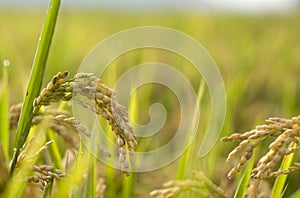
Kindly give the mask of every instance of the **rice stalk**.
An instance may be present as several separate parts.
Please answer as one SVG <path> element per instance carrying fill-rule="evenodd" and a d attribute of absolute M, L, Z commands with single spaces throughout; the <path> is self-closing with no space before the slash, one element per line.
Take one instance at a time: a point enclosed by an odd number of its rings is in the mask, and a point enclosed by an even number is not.
<path fill-rule="evenodd" d="M 52 145 L 50 146 L 49 151 L 53 164 L 53 166 L 59 169 L 63 169 L 62 163 L 62 159 L 59 149 L 59 147 L 56 141 L 53 140 L 55 140 L 53 132 L 55 131 L 49 130 L 47 134 L 47 141 L 53 141 Z"/>
<path fill-rule="evenodd" d="M 0 147 L 2 147 L 3 153 L 3 157 L 5 162 L 7 163 L 9 160 L 9 120 L 8 115 L 9 103 L 9 99 L 8 76 L 8 67 L 4 65 L 3 68 L 2 78 L 0 86 L 1 89 L 0 94 L 0 143 L 1 141 Z"/>
<path fill-rule="evenodd" d="M 1 148 L 1 143 L 0 146 L 0 196 L 1 194 L 6 187 L 8 180 L 8 168 L 7 164 L 4 160 L 4 156 L 2 146 Z"/>
<path fill-rule="evenodd" d="M 266 124 L 257 126 L 255 129 L 241 134 L 235 133 L 228 137 L 224 137 L 221 141 L 240 141 L 239 145 L 232 150 L 229 154 L 226 161 L 231 162 L 237 154 L 242 153 L 239 161 L 228 174 L 228 178 L 233 178 L 241 169 L 241 168 L 252 156 L 253 150 L 261 144 L 266 139 L 272 137 L 276 139 L 269 145 L 269 151 L 259 159 L 256 167 L 252 169 L 251 174 L 252 185 L 248 185 L 252 192 L 249 197 L 254 197 L 259 195 L 255 193 L 260 191 L 259 186 L 261 180 L 272 178 L 277 178 L 273 190 L 273 196 L 277 197 L 282 195 L 284 184 L 285 184 L 286 176 L 280 177 L 278 176 L 289 174 L 299 169 L 299 163 L 295 162 L 293 167 L 291 165 L 294 153 L 297 151 L 296 147 L 299 141 L 300 129 L 300 116 L 297 116 L 290 119 L 280 118 L 270 118 L 266 120 Z M 282 165 L 278 170 L 274 170 L 279 163 L 282 161 Z"/>
<path fill-rule="evenodd" d="M 195 141 L 190 144 L 181 157 L 179 166 L 177 170 L 177 174 L 176 179 L 179 180 L 183 179 L 185 178 L 187 174 L 188 166 L 190 159 L 191 151 L 193 151 L 195 146 Z M 200 107 L 202 98 L 205 90 L 205 82 L 201 80 L 197 94 L 197 103 L 196 107 Z M 194 113 L 192 122 L 191 123 L 191 129 L 187 129 L 189 130 L 193 129 L 195 125 L 197 122 L 197 109 Z"/>
<path fill-rule="evenodd" d="M 91 134 L 88 132 L 86 127 L 80 123 L 80 121 L 73 117 L 68 116 L 70 113 L 64 110 L 58 110 L 54 111 L 46 108 L 42 113 L 39 109 L 43 106 L 49 106 L 50 104 L 62 101 L 68 101 L 72 99 L 84 108 L 86 108 L 106 119 L 114 132 L 116 140 L 116 144 L 119 152 L 119 159 L 122 172 L 129 176 L 130 173 L 129 164 L 133 164 L 134 158 L 133 160 L 134 147 L 137 146 L 137 142 L 136 137 L 133 132 L 133 129 L 128 120 L 128 114 L 126 108 L 118 103 L 115 98 L 115 91 L 109 88 L 98 78 L 92 74 L 84 73 L 79 73 L 74 76 L 75 77 L 67 80 L 68 72 L 60 72 L 54 76 L 33 103 L 33 109 L 34 115 L 32 121 L 32 126 L 40 123 L 44 120 L 52 120 L 50 128 L 62 137 L 71 148 L 78 149 L 78 136 L 69 135 L 71 131 L 79 133 L 89 137 Z M 10 126 L 11 128 L 15 127 L 22 108 L 22 104 L 18 104 L 10 108 Z M 78 94 L 86 97 L 90 100 L 91 104 L 78 99 Z M 106 156 L 110 156 L 110 153 L 102 147 L 100 148 Z"/>
<path fill-rule="evenodd" d="M 16 135 L 16 139 L 14 145 L 14 152 L 13 157 L 11 163 L 9 174 L 11 177 L 14 173 L 14 171 L 21 147 L 23 146 L 27 138 L 30 129 L 33 116 L 33 107 L 32 105 L 34 100 L 38 95 L 40 91 L 41 87 L 47 60 L 54 31 L 58 14 L 60 4 L 60 0 L 51 0 L 46 18 L 44 24 L 43 28 L 41 32 L 35 56 L 27 89 L 23 104 L 24 104 L 21 112 L 20 117 L 17 128 Z"/>
<path fill-rule="evenodd" d="M 200 197 L 215 198 L 226 198 L 227 196 L 221 188 L 215 185 L 212 181 L 207 178 L 203 172 L 199 171 L 195 171 L 194 170 L 192 179 L 178 180 L 172 180 L 168 182 L 163 185 L 163 188 L 154 190 L 149 195 L 154 196 L 158 198 L 166 198 L 173 197 L 187 191 L 191 191 L 197 193 Z"/>
<path fill-rule="evenodd" d="M 48 183 L 54 179 L 56 179 L 58 180 L 65 176 L 65 175 L 61 170 L 57 169 L 56 170 L 53 166 L 45 165 L 44 164 L 39 166 L 35 165 L 33 166 L 31 170 L 35 173 L 35 176 L 30 176 L 26 178 L 26 181 L 30 183 L 30 182 L 34 183 L 38 183 L 41 189 L 41 190 L 45 190 L 45 188 L 48 184 Z"/>
<path fill-rule="evenodd" d="M 85 179 L 83 180 L 85 181 L 83 187 L 83 192 L 82 197 L 87 197 L 85 198 L 94 197 L 96 196 L 96 182 L 97 176 L 96 178 L 97 173 L 96 168 L 96 160 L 94 156 L 90 154 L 88 160 L 88 168 Z"/>
<path fill-rule="evenodd" d="M 89 163 L 85 163 L 89 161 L 89 154 L 83 147 L 81 142 L 80 141 L 79 149 L 77 155 L 76 161 L 72 166 L 68 172 L 66 172 L 66 176 L 57 182 L 57 187 L 55 191 L 53 193 L 53 197 L 62 198 L 63 198 L 73 195 L 68 193 L 73 191 L 72 190 L 72 189 L 76 189 L 77 188 L 75 187 L 80 185 L 83 179 L 85 173 L 88 167 Z M 76 196 L 79 197 L 81 196 Z"/>
<path fill-rule="evenodd" d="M 292 195 L 291 194 L 289 198 L 296 198 L 300 197 L 300 189 L 296 190 Z"/>
<path fill-rule="evenodd" d="M 38 157 L 50 146 L 51 142 L 46 142 L 48 143 L 44 144 L 45 140 L 45 134 L 41 133 L 35 133 L 36 135 L 31 138 L 25 146 L 23 150 L 18 157 L 16 161 L 16 164 L 14 173 L 13 177 L 9 180 L 4 191 L 1 195 L 1 196 L 9 198 L 12 198 L 21 197 L 27 185 L 24 179 L 31 175 L 31 169 L 37 161 Z M 48 124 L 43 122 L 38 126 L 31 129 L 32 130 L 41 131 L 39 130 L 44 130 Z"/>
<path fill-rule="evenodd" d="M 272 188 L 271 197 L 272 198 L 283 196 L 285 190 L 284 189 L 284 188 L 288 174 L 292 172 L 300 169 L 299 163 L 295 163 L 295 166 L 291 166 L 294 156 L 295 153 L 291 153 L 291 154 L 284 156 L 280 168 L 280 170 L 273 172 L 274 177 L 276 177 L 276 179 Z M 296 143 L 291 144 L 291 148 L 296 149 Z"/>
<path fill-rule="evenodd" d="M 249 189 L 248 187 L 250 179 L 252 169 L 254 165 L 254 159 L 253 157 L 250 161 L 249 165 L 248 165 L 246 170 L 243 174 L 242 178 L 240 179 L 239 184 L 235 192 L 234 198 L 241 198 L 245 197 L 245 196 L 247 193 L 247 189 Z"/>

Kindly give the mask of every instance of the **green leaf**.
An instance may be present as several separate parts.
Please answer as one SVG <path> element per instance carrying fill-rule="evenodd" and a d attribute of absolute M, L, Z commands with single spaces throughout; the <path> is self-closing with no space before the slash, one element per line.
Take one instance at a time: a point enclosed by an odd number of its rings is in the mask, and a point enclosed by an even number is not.
<path fill-rule="evenodd" d="M 300 196 L 300 189 L 297 190 L 297 191 L 292 194 L 289 198 L 299 198 Z"/>
<path fill-rule="evenodd" d="M 50 198 L 51 196 L 53 185 L 53 179 L 54 181 L 53 177 L 52 180 L 51 178 L 47 185 L 45 190 L 44 191 L 43 198 Z"/>
<path fill-rule="evenodd" d="M 185 151 L 181 157 L 179 166 L 177 170 L 177 174 L 176 179 L 179 180 L 184 179 L 186 176 L 186 171 L 187 173 L 188 166 L 190 159 L 191 151 L 193 151 L 195 142 L 193 142 Z M 202 82 L 200 83 L 197 95 L 197 104 L 200 105 L 201 99 L 203 95 L 205 89 L 205 85 L 204 81 L 200 81 Z M 196 110 L 195 113 L 193 116 L 192 125 L 191 123 L 191 127 L 192 129 L 197 122 L 196 118 L 197 118 Z"/>
<path fill-rule="evenodd" d="M 28 183 L 24 182 L 26 177 L 30 175 L 31 171 L 31 167 L 35 164 L 38 159 L 38 157 L 36 154 L 39 150 L 44 144 L 46 139 L 45 134 L 46 133 L 39 133 L 37 132 L 42 131 L 49 127 L 49 123 L 45 122 L 43 122 L 31 128 L 31 132 L 36 134 L 34 137 L 30 138 L 30 143 L 27 144 L 23 154 L 24 157 L 18 163 L 18 167 L 16 171 L 15 170 L 14 178 L 8 181 L 5 188 L 4 192 L 0 196 L 0 197 L 11 198 L 21 198 L 25 190 Z"/>
<path fill-rule="evenodd" d="M 96 159 L 91 153 L 87 153 L 89 154 L 88 160 L 87 164 L 88 162 L 87 168 L 88 168 L 87 172 L 87 176 L 84 181 L 85 181 L 83 188 L 83 193 L 82 197 L 88 198 L 91 197 L 96 197 L 96 179 L 97 175 L 96 168 Z M 97 139 L 92 136 L 92 140 L 95 140 Z M 94 141 L 93 145 L 95 145 L 95 141 Z"/>
<path fill-rule="evenodd" d="M 23 104 L 24 104 L 21 112 L 19 122 L 17 128 L 16 140 L 14 144 L 14 152 L 9 175 L 12 176 L 13 174 L 17 159 L 20 152 L 20 148 L 24 145 L 28 135 L 33 117 L 33 102 L 35 98 L 39 95 L 42 84 L 45 69 L 47 60 L 54 31 L 59 9 L 60 4 L 60 0 L 52 0 L 50 4 L 46 18 L 44 24 L 40 37 L 32 67 L 31 73 L 26 93 Z"/>
<path fill-rule="evenodd" d="M 3 68 L 2 81 L 1 83 L 3 88 L 2 89 L 0 93 L 0 139 L 1 145 L 3 149 L 3 150 L 4 159 L 7 163 L 9 159 L 9 121 L 8 114 L 9 110 L 8 93 L 8 74 L 7 69 L 8 69 L 5 65 Z"/>
<path fill-rule="evenodd" d="M 241 198 L 245 197 L 245 195 L 249 182 L 253 166 L 254 166 L 254 159 L 256 158 L 252 157 L 252 159 L 251 159 L 249 164 L 240 181 L 234 196 L 234 198 Z"/>
<path fill-rule="evenodd" d="M 67 173 L 66 177 L 61 179 L 57 182 L 57 190 L 54 192 L 52 197 L 58 198 L 62 198 L 69 197 L 69 192 L 74 192 L 75 189 L 75 194 L 79 193 L 76 190 L 76 185 L 80 185 L 82 183 L 85 172 L 88 167 L 89 155 L 88 151 L 84 150 L 81 140 L 80 143 L 77 156 L 76 161 L 75 163 Z M 80 196 L 76 196 L 74 197 L 78 197 Z M 72 196 L 73 198 L 73 193 Z"/>
<path fill-rule="evenodd" d="M 271 196 L 269 197 L 274 198 L 276 198 L 281 197 L 281 196 L 283 192 L 285 183 L 288 175 L 284 174 L 277 177 L 273 186 Z M 280 170 L 286 170 L 291 166 L 294 156 L 295 153 L 290 153 L 292 154 L 286 155 L 283 159 L 283 160 L 281 164 Z M 293 143 L 293 148 L 296 148 L 297 144 Z"/>
<path fill-rule="evenodd" d="M 56 140 L 55 142 L 54 134 L 53 130 L 50 129 L 47 134 L 47 141 L 53 140 L 53 142 L 49 149 L 50 153 L 49 151 L 52 161 L 53 159 L 53 163 L 55 167 L 61 170 L 63 169 L 62 163 L 62 159 L 59 149 L 59 145 L 58 147 Z"/>

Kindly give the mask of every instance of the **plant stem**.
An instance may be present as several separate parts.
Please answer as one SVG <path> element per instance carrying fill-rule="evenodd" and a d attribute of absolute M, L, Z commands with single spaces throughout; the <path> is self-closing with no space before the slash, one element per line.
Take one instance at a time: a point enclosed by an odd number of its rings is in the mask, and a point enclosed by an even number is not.
<path fill-rule="evenodd" d="M 0 93 L 1 98 L 0 99 L 0 143 L 3 145 L 0 145 L 0 147 L 2 146 L 5 163 L 9 161 L 9 117 L 8 119 L 9 100 L 8 77 L 8 68 L 5 66 L 3 66 L 3 72 L 2 77 L 3 89 Z"/>
<path fill-rule="evenodd" d="M 59 9 L 60 4 L 60 0 L 51 0 L 47 15 L 39 39 L 39 41 L 33 63 L 29 81 L 26 94 L 24 99 L 23 106 L 17 128 L 16 140 L 14 146 L 14 152 L 12 161 L 9 173 L 10 177 L 13 175 L 18 156 L 21 148 L 24 144 L 27 138 L 30 128 L 33 116 L 34 116 L 33 111 L 33 102 L 35 98 L 39 95 L 41 87 L 47 60 L 54 31 Z"/>
<path fill-rule="evenodd" d="M 272 188 L 271 196 L 270 196 L 271 198 L 282 197 L 284 193 L 284 186 L 286 182 L 288 175 L 281 175 L 277 177 Z M 291 154 L 285 156 L 282 161 L 280 168 L 280 170 L 287 170 L 291 165 L 294 158 L 295 153 L 291 153 Z M 297 144 L 295 143 L 291 143 L 293 144 L 292 147 L 293 148 L 295 149 L 297 146 Z"/>
<path fill-rule="evenodd" d="M 176 179 L 179 180 L 184 180 L 187 175 L 188 168 L 193 149 L 194 149 L 196 143 L 193 141 L 188 147 L 185 151 L 181 157 L 180 163 L 178 168 L 177 170 L 177 174 Z M 202 80 L 200 83 L 199 88 L 197 94 L 197 104 L 196 108 L 200 109 L 201 100 L 203 96 L 205 89 L 205 82 Z M 192 130 L 193 128 L 197 123 L 197 109 L 194 113 L 192 121 L 191 128 L 187 130 Z"/>

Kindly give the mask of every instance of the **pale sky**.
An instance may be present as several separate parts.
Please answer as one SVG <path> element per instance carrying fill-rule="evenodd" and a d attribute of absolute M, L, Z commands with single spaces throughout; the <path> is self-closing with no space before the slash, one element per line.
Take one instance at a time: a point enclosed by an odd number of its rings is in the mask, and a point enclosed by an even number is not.
<path fill-rule="evenodd" d="M 268 12 L 281 13 L 285 13 L 291 11 L 293 11 L 297 8 L 299 8 L 300 0 L 62 0 L 62 5 L 65 7 L 78 6 L 91 7 L 95 8 L 95 6 L 107 8 L 126 9 L 163 9 L 167 8 L 182 9 L 193 9 L 225 11 L 232 11 L 242 13 L 264 13 Z M 49 0 L 0 0 L 0 9 L 8 6 L 13 7 L 23 7 L 26 2 L 27 7 L 36 6 L 47 5 L 51 1 Z"/>
<path fill-rule="evenodd" d="M 248 12 L 265 12 L 263 11 L 272 12 L 281 11 L 285 12 L 288 11 L 293 10 L 299 6 L 299 0 L 203 0 L 213 7 L 217 8 L 218 9 L 223 9 L 236 11 L 243 12 L 243 11 Z"/>

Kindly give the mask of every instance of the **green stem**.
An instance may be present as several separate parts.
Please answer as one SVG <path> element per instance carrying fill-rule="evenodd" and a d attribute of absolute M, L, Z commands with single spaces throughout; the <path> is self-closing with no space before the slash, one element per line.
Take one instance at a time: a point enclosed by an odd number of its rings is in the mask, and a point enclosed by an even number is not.
<path fill-rule="evenodd" d="M 179 180 L 185 179 L 185 177 L 186 177 L 189 164 L 192 153 L 191 153 L 193 150 L 195 146 L 195 142 L 194 140 L 185 151 L 181 157 L 179 166 L 177 170 L 177 174 L 176 179 Z M 196 108 L 200 107 L 201 101 L 202 98 L 205 90 L 205 82 L 203 81 L 201 81 L 199 87 L 197 95 L 197 104 Z M 187 129 L 189 130 L 193 129 L 197 122 L 197 111 L 195 111 L 193 117 L 192 123 L 191 125 L 191 129 Z"/>
<path fill-rule="evenodd" d="M 284 193 L 284 188 L 288 175 L 284 174 L 277 177 L 275 181 L 272 189 L 271 196 L 269 197 L 273 198 L 282 197 Z M 291 165 L 294 158 L 295 153 L 291 153 L 291 154 L 284 156 L 284 157 L 281 164 L 280 170 L 288 170 L 288 169 Z M 293 148 L 296 148 L 297 144 L 295 143 L 293 143 Z"/>
<path fill-rule="evenodd" d="M 44 198 L 50 198 L 52 193 L 53 181 L 53 177 L 48 183 L 44 192 L 43 197 Z"/>
<path fill-rule="evenodd" d="M 255 156 L 252 156 L 252 157 L 247 168 L 243 174 L 242 178 L 240 180 L 237 188 L 235 192 L 234 198 L 245 198 L 246 193 L 248 185 L 249 185 L 250 178 L 252 170 L 253 169 Z"/>
<path fill-rule="evenodd" d="M 9 174 L 11 176 L 13 175 L 18 156 L 21 148 L 24 144 L 27 138 L 30 128 L 33 116 L 34 116 L 33 111 L 33 102 L 35 98 L 39 95 L 41 87 L 47 60 L 54 31 L 59 9 L 60 4 L 60 0 L 52 0 L 50 4 L 46 18 L 41 33 L 34 60 L 28 85 L 27 90 L 23 104 L 24 104 L 21 113 L 17 128 L 16 140 L 14 146 L 14 152 Z"/>
<path fill-rule="evenodd" d="M 9 160 L 9 120 L 8 116 L 9 102 L 8 103 L 9 99 L 8 78 L 8 68 L 5 66 L 3 66 L 2 82 L 3 88 L 1 92 L 0 90 L 0 97 L 1 95 L 0 102 L 0 141 L 3 151 L 4 158 L 5 162 L 8 162 Z"/>
<path fill-rule="evenodd" d="M 59 148 L 56 141 L 54 141 L 55 140 L 54 135 L 52 130 L 49 130 L 47 134 L 47 141 L 49 141 L 53 140 L 53 143 L 52 144 L 49 149 L 49 151 L 52 161 L 53 165 L 57 168 L 61 170 L 63 170 L 62 162 L 62 158 L 60 153 Z"/>

